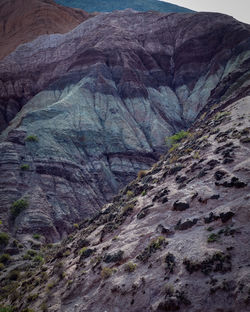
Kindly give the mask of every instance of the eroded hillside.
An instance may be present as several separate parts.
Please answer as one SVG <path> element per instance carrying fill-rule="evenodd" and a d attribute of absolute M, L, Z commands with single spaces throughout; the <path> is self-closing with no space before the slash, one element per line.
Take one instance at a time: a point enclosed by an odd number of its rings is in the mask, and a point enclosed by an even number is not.
<path fill-rule="evenodd" d="M 11 231 L 16 237 L 26 239 L 27 234 L 41 233 L 49 241 L 58 241 L 72 231 L 73 224 L 95 213 L 117 193 L 120 189 L 134 178 L 139 170 L 149 168 L 166 149 L 165 137 L 190 126 L 207 105 L 206 111 L 219 102 L 231 103 L 249 94 L 249 26 L 222 14 L 204 13 L 176 13 L 168 14 L 153 12 L 141 13 L 129 10 L 110 13 L 102 13 L 84 22 L 67 34 L 54 34 L 41 36 L 35 40 L 20 46 L 0 62 L 0 102 L 7 109 L 2 111 L 4 120 L 6 112 L 14 112 L 23 107 L 2 134 L 0 148 L 0 208 L 4 231 Z M 11 212 L 16 206 L 19 213 Z"/>
<path fill-rule="evenodd" d="M 207 312 L 232 311 L 245 312 L 249 311 L 250 293 L 249 233 L 250 229 L 249 165 L 250 129 L 250 97 L 245 97 L 228 105 L 224 102 L 215 105 L 202 115 L 183 140 L 175 143 L 167 154 L 149 170 L 140 172 L 137 179 L 133 181 L 127 186 L 93 218 L 85 221 L 66 239 L 60 245 L 46 246 L 39 250 L 39 237 L 34 238 L 29 243 L 36 251 L 23 251 L 19 246 L 15 247 L 17 253 L 6 261 L 7 270 L 1 274 L 1 296 L 6 305 L 16 306 L 18 311 L 33 311 L 94 312 L 98 311 L 117 312 L 128 311 L 139 312 L 164 311 Z M 16 273 L 10 271 L 15 267 Z"/>

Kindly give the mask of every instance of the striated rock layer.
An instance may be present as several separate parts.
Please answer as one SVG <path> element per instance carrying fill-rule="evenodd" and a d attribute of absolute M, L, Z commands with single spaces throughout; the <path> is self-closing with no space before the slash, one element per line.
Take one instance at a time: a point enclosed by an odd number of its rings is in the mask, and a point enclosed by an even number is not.
<path fill-rule="evenodd" d="M 11 260 L 17 272 L 30 268 L 29 274 L 22 273 L 21 278 L 13 282 L 13 274 L 2 273 L 0 298 L 5 303 L 17 308 L 13 311 L 34 311 L 65 312 L 94 312 L 98 311 L 117 312 L 155 312 L 174 311 L 189 312 L 250 311 L 250 269 L 249 265 L 250 205 L 249 187 L 250 169 L 249 153 L 250 143 L 250 96 L 234 102 L 226 107 L 223 102 L 211 109 L 190 129 L 188 137 L 176 146 L 146 173 L 135 180 L 122 190 L 112 203 L 106 205 L 97 216 L 81 224 L 79 228 L 59 245 L 37 251 L 38 257 L 32 256 L 31 250 L 24 258 L 21 248 Z"/>
<path fill-rule="evenodd" d="M 94 16 L 80 9 L 71 9 L 57 4 L 52 0 L 32 0 L 28 1 L 22 0 L 2 0 L 0 4 L 0 59 L 6 56 L 21 44 L 35 39 L 40 35 L 58 33 L 65 33 L 71 30 L 85 20 L 92 16 Z"/>
<path fill-rule="evenodd" d="M 1 219 L 8 220 L 10 207 L 16 199 L 28 197 L 29 206 L 15 220 L 15 224 L 9 223 L 14 232 L 20 235 L 27 233 L 41 232 L 51 240 L 61 239 L 71 228 L 73 223 L 94 213 L 124 185 L 133 179 L 139 170 L 148 168 L 164 150 L 164 137 L 192 124 L 199 113 L 203 114 L 220 101 L 226 104 L 249 94 L 249 42 L 250 26 L 239 22 L 225 15 L 208 13 L 188 14 L 166 14 L 154 12 L 142 13 L 127 10 L 113 13 L 103 13 L 86 21 L 65 35 L 44 35 L 31 42 L 22 45 L 0 62 L 0 99 L 2 107 L 25 105 L 2 134 L 0 149 L 0 198 Z"/>
<path fill-rule="evenodd" d="M 0 59 L 2 59 L 16 49 L 19 45 L 33 40 L 42 34 L 66 33 L 90 17 L 95 15 L 87 13 L 80 9 L 75 9 L 67 8 L 57 4 L 52 0 L 3 0 L 0 4 Z M 7 106 L 1 99 L 0 106 L 0 132 L 16 114 L 21 108 L 24 103 L 18 97 L 18 102 L 14 99 L 8 101 L 8 97 L 3 100 L 8 102 Z M 26 94 L 29 84 L 22 83 L 22 93 Z"/>

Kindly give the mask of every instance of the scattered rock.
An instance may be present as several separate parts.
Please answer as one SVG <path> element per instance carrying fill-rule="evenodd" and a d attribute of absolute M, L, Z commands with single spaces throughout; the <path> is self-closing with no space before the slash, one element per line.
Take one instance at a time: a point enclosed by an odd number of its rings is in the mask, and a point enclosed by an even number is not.
<path fill-rule="evenodd" d="M 190 228 L 195 225 L 198 221 L 198 220 L 199 219 L 195 218 L 191 220 L 188 220 L 190 219 L 184 221 L 183 223 L 180 219 L 178 222 L 176 226 L 175 227 L 176 230 L 185 230 Z"/>
<path fill-rule="evenodd" d="M 173 206 L 173 210 L 178 211 L 183 211 L 189 208 L 190 206 L 188 202 L 182 201 L 176 200 L 178 201 L 175 201 Z"/>
<path fill-rule="evenodd" d="M 223 177 L 227 175 L 227 173 L 225 171 L 219 170 L 215 172 L 214 176 L 217 181 L 220 181 Z"/>
<path fill-rule="evenodd" d="M 222 222 L 223 223 L 227 222 L 229 220 L 235 215 L 232 211 L 230 211 L 226 212 L 220 213 L 220 218 Z"/>
<path fill-rule="evenodd" d="M 120 250 L 115 253 L 113 254 L 106 254 L 103 259 L 104 262 L 109 263 L 113 262 L 117 262 L 121 261 L 124 253 L 124 251 Z"/>

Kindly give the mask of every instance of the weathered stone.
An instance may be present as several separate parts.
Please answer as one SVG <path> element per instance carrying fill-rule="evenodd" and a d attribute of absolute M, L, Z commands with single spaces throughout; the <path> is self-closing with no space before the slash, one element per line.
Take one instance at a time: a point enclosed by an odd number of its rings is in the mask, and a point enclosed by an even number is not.
<path fill-rule="evenodd" d="M 176 200 L 178 201 L 175 201 L 173 206 L 173 210 L 179 211 L 183 211 L 189 208 L 190 207 L 189 203 L 182 201 Z"/>
<path fill-rule="evenodd" d="M 189 219 L 182 222 L 183 221 L 179 220 L 175 227 L 176 230 L 186 230 L 190 228 L 195 225 L 198 221 L 198 220 L 199 219 L 195 218 L 191 220 L 189 220 Z"/>

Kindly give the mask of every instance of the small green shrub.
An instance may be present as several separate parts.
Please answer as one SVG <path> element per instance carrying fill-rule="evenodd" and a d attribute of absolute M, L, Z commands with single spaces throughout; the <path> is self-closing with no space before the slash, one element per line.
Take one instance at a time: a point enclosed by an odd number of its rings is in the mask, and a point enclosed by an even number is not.
<path fill-rule="evenodd" d="M 75 229 L 79 229 L 79 224 L 76 223 L 73 225 Z"/>
<path fill-rule="evenodd" d="M 13 219 L 14 219 L 23 211 L 28 208 L 28 203 L 27 199 L 20 199 L 16 201 L 12 204 L 11 209 L 11 215 Z"/>
<path fill-rule="evenodd" d="M 213 233 L 209 235 L 207 241 L 209 243 L 211 243 L 217 241 L 219 239 L 219 235 L 214 233 Z"/>
<path fill-rule="evenodd" d="M 28 142 L 38 142 L 38 137 L 35 135 L 30 135 L 28 136 L 27 136 L 25 140 Z"/>
<path fill-rule="evenodd" d="M 164 287 L 164 292 L 166 296 L 173 296 L 174 294 L 174 289 L 173 285 L 166 284 Z"/>
<path fill-rule="evenodd" d="M 9 254 L 2 254 L 0 257 L 0 262 L 4 264 L 8 263 L 10 261 L 11 257 Z"/>
<path fill-rule="evenodd" d="M 40 307 L 42 312 L 47 312 L 48 310 L 48 306 L 46 302 L 43 302 Z"/>
<path fill-rule="evenodd" d="M 134 194 L 133 191 L 128 190 L 126 194 L 128 199 L 131 199 L 132 198 Z"/>
<path fill-rule="evenodd" d="M 5 267 L 6 266 L 2 263 L 0 263 L 0 271 L 2 271 Z"/>
<path fill-rule="evenodd" d="M 122 214 L 125 216 L 130 215 L 128 214 L 132 213 L 133 210 L 135 205 L 135 202 L 130 203 L 126 204 L 123 208 L 122 206 Z"/>
<path fill-rule="evenodd" d="M 37 240 L 39 240 L 41 237 L 41 235 L 39 234 L 33 234 L 33 238 Z"/>
<path fill-rule="evenodd" d="M 69 251 L 71 250 L 66 250 L 63 254 L 64 258 L 65 257 L 69 256 L 71 252 Z"/>
<path fill-rule="evenodd" d="M 124 268 L 126 272 L 130 272 L 130 273 L 135 271 L 136 267 L 136 263 L 135 265 L 133 262 L 129 262 L 125 264 L 125 268 Z"/>
<path fill-rule="evenodd" d="M 169 150 L 169 153 L 171 153 L 175 151 L 179 146 L 181 144 L 177 143 L 175 144 L 173 144 Z"/>
<path fill-rule="evenodd" d="M 20 169 L 24 171 L 29 170 L 29 165 L 27 164 L 22 164 L 20 167 Z"/>
<path fill-rule="evenodd" d="M 57 282 L 53 281 L 52 282 L 47 284 L 47 289 L 48 291 L 55 287 L 56 283 Z"/>
<path fill-rule="evenodd" d="M 18 280 L 20 276 L 20 272 L 17 270 L 12 270 L 12 272 L 11 270 L 7 276 L 7 279 L 14 281 Z"/>
<path fill-rule="evenodd" d="M 152 240 L 150 243 L 149 248 L 155 250 L 160 249 L 163 244 L 164 244 L 166 240 L 165 241 L 165 237 L 161 236 L 157 237 L 157 238 Z"/>
<path fill-rule="evenodd" d="M 34 250 L 31 250 L 31 249 L 27 251 L 27 254 L 32 257 L 36 256 L 37 254 L 38 253 Z"/>
<path fill-rule="evenodd" d="M 9 306 L 5 307 L 4 306 L 0 306 L 0 312 L 14 312 L 14 309 L 13 308 Z"/>
<path fill-rule="evenodd" d="M 0 246 L 7 246 L 9 241 L 9 236 L 8 234 L 4 232 L 0 232 Z"/>
<path fill-rule="evenodd" d="M 200 159 L 200 156 L 199 151 L 195 151 L 194 155 L 193 156 L 194 159 Z"/>
<path fill-rule="evenodd" d="M 27 302 L 30 302 L 34 301 L 38 298 L 38 294 L 36 293 L 34 294 L 29 294 L 27 298 Z"/>
<path fill-rule="evenodd" d="M 39 263 L 44 263 L 44 258 L 40 255 L 36 255 L 33 259 L 34 262 Z"/>
<path fill-rule="evenodd" d="M 139 174 L 137 175 L 139 180 L 143 178 L 148 172 L 147 170 L 141 170 L 137 173 Z"/>
<path fill-rule="evenodd" d="M 214 118 L 215 120 L 219 120 L 225 117 L 230 115 L 232 113 L 229 111 L 225 111 L 227 112 L 220 112 L 216 113 L 215 117 Z"/>
<path fill-rule="evenodd" d="M 181 131 L 173 135 L 173 136 L 168 137 L 167 136 L 165 140 L 167 145 L 169 148 L 173 146 L 175 144 L 179 142 L 183 139 L 188 137 L 189 136 L 189 132 L 182 130 Z"/>
<path fill-rule="evenodd" d="M 103 279 L 107 279 L 108 278 L 112 275 L 113 271 L 111 268 L 105 267 L 104 267 L 101 272 L 101 276 Z"/>
<path fill-rule="evenodd" d="M 84 254 L 87 250 L 89 248 L 86 247 L 84 247 L 79 251 L 80 255 Z"/>

